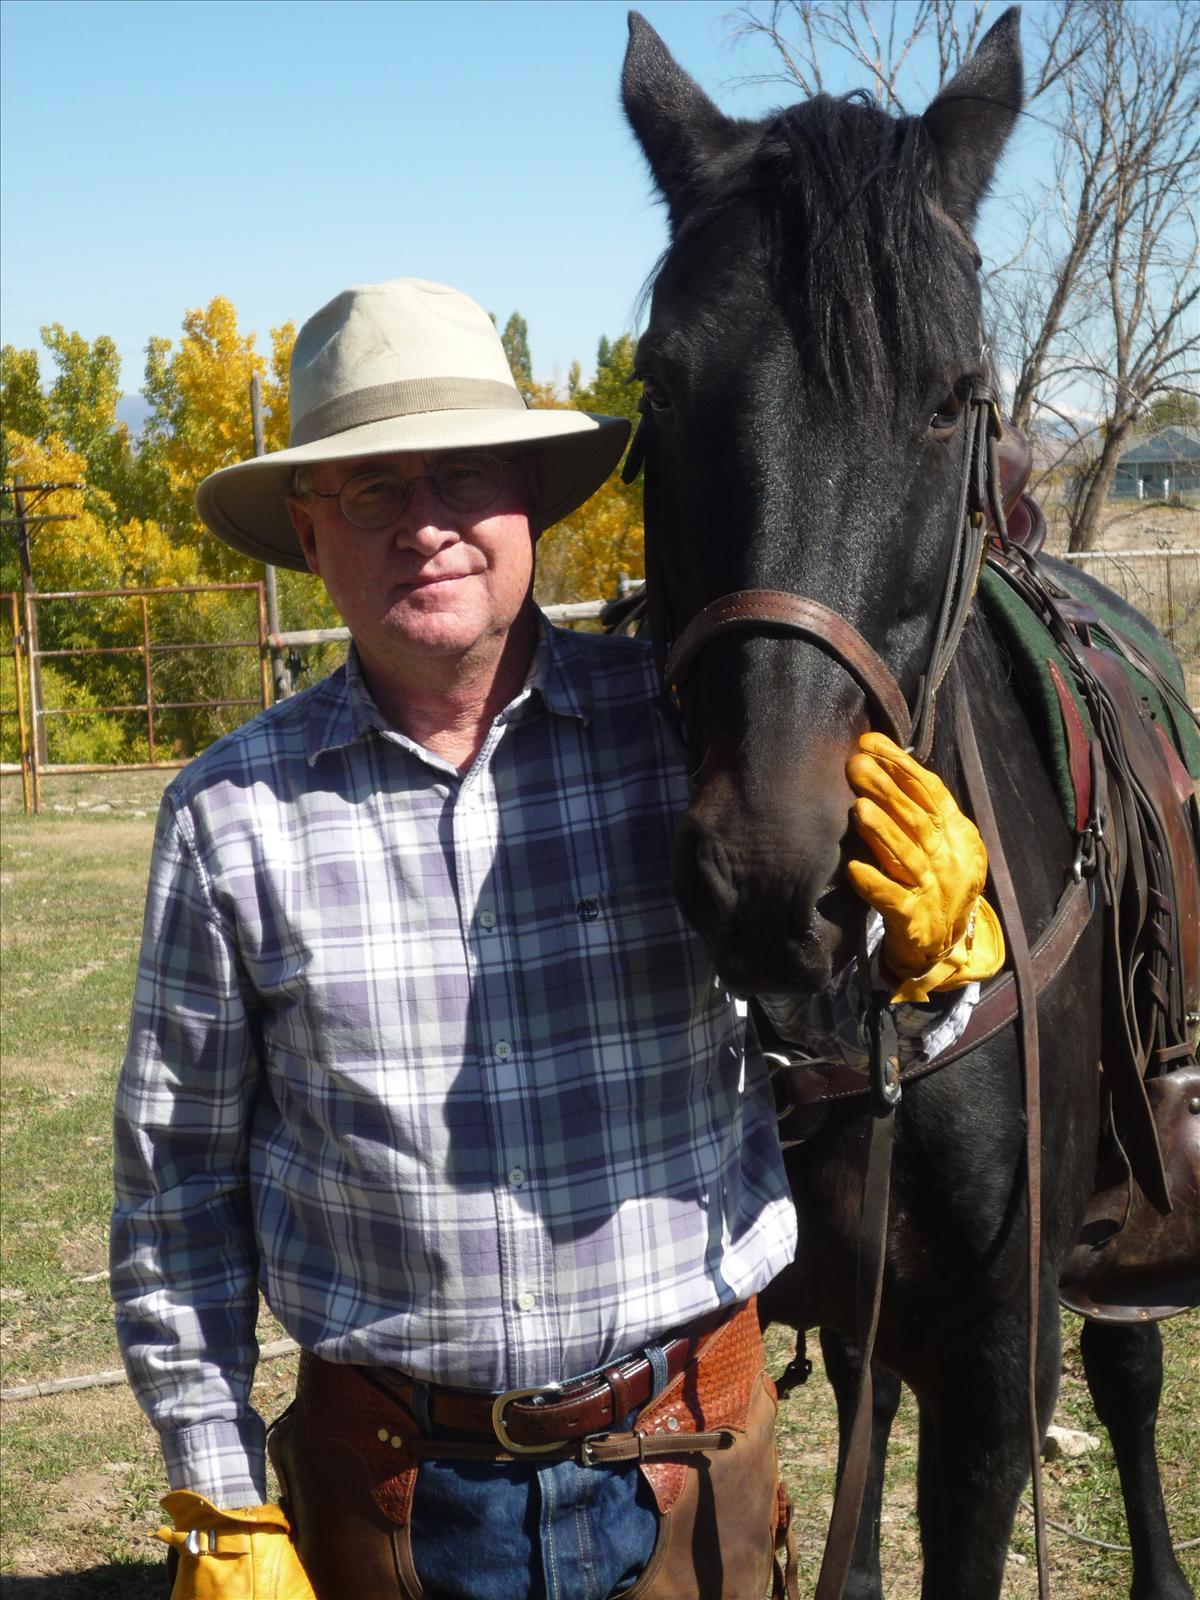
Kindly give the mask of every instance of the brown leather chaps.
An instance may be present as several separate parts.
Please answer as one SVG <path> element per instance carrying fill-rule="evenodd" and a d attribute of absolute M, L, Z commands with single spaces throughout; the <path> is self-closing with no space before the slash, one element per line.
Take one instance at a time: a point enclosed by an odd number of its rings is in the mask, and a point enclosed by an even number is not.
<path fill-rule="evenodd" d="M 742 1307 L 707 1339 L 700 1353 L 637 1417 L 633 1434 L 609 1439 L 654 1439 L 656 1453 L 639 1465 L 654 1494 L 660 1517 L 658 1540 L 647 1568 L 621 1600 L 762 1600 L 774 1582 L 775 1594 L 785 1595 L 788 1540 L 786 1496 L 780 1483 L 774 1440 L 776 1393 L 765 1367 L 754 1302 Z M 270 1429 L 269 1448 L 302 1562 L 319 1600 L 437 1600 L 422 1585 L 411 1556 L 410 1516 L 423 1443 L 412 1414 L 358 1369 L 303 1356 L 295 1401 Z M 720 1431 L 724 1448 L 659 1454 L 665 1440 Z M 495 1460 L 511 1459 L 496 1447 Z"/>

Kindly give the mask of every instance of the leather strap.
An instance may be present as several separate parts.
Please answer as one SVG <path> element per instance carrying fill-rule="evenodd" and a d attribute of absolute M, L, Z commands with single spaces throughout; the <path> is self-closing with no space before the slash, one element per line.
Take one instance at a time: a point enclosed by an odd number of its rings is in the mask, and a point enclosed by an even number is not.
<path fill-rule="evenodd" d="M 598 1466 L 729 1449 L 738 1435 L 727 1428 L 699 1433 L 656 1434 L 644 1435 L 636 1432 L 614 1433 L 563 1442 L 559 1449 L 537 1458 L 548 1463 L 572 1458 L 585 1466 Z M 405 1441 L 405 1455 L 424 1460 L 506 1461 L 518 1458 L 483 1441 L 476 1441 L 418 1437 Z"/>
<path fill-rule="evenodd" d="M 988 852 L 989 866 L 1013 975 L 1018 1006 L 1017 1033 L 1022 1063 L 1026 1125 L 1026 1187 L 1028 1238 L 1027 1403 L 1039 1600 L 1049 1600 L 1045 1515 L 1041 1475 L 1041 1430 L 1037 1405 L 1041 1248 L 1041 1156 L 1042 1140 L 1036 982 L 1014 885 L 1003 849 L 965 695 L 956 706 L 956 735 L 968 800 Z"/>
<path fill-rule="evenodd" d="M 674 642 L 665 664 L 664 677 L 668 687 L 678 694 L 698 652 L 714 639 L 730 631 L 763 626 L 778 627 L 817 643 L 845 667 L 887 722 L 891 736 L 902 746 L 909 742 L 910 718 L 906 701 L 892 673 L 857 629 L 837 612 L 815 600 L 781 591 L 756 589 L 735 592 L 716 599 L 693 617 Z"/>
<path fill-rule="evenodd" d="M 1091 746 L 1074 700 L 1057 664 L 1051 659 L 1047 663 L 1052 684 L 1058 701 L 1067 743 L 1068 767 L 1075 798 L 1075 833 L 1082 834 L 1091 821 L 1092 793 L 1092 761 Z"/>
<path fill-rule="evenodd" d="M 935 1072 L 989 1041 L 1016 1017 L 1018 1008 L 1014 974 L 1007 970 L 986 985 L 963 1033 L 948 1050 L 929 1060 L 912 1063 L 901 1069 L 900 1080 L 903 1087 Z M 1072 882 L 1061 897 L 1052 919 L 1031 951 L 1034 983 L 1039 994 L 1054 980 L 1071 956 L 1095 910 L 1095 899 L 1088 882 Z M 807 1062 L 800 1060 L 781 1067 L 795 1106 L 804 1107 L 870 1094 L 871 1085 L 868 1073 L 846 1063 L 829 1061 Z"/>
<path fill-rule="evenodd" d="M 872 1115 L 868 1141 L 857 1257 L 857 1342 L 861 1361 L 858 1390 L 850 1430 L 839 1456 L 838 1482 L 814 1600 L 842 1600 L 852 1562 L 870 1462 L 873 1398 L 872 1362 L 882 1300 L 888 1228 L 891 1168 L 896 1111 L 891 1107 Z"/>
<path fill-rule="evenodd" d="M 682 688 L 696 655 L 717 637 L 736 629 L 778 627 L 816 643 L 856 680 L 898 744 L 913 748 L 919 761 L 927 759 L 932 744 L 936 695 L 956 652 L 970 610 L 987 544 L 986 514 L 990 510 L 1001 541 L 1007 543 L 997 446 L 1003 432 L 994 395 L 982 386 L 969 397 L 964 426 L 964 457 L 953 549 L 935 623 L 928 664 L 918 684 L 912 709 L 887 664 L 846 617 L 811 597 L 767 589 L 741 590 L 717 598 L 695 615 L 674 638 L 668 628 L 663 640 L 670 643 L 662 673 L 675 712 L 680 713 Z M 634 476 L 644 457 L 649 413 L 645 411 L 631 453 Z M 647 527 L 647 595 L 652 599 L 653 546 Z M 660 615 L 654 621 L 655 631 L 667 619 Z"/>
<path fill-rule="evenodd" d="M 614 1364 L 599 1375 L 586 1376 L 536 1400 L 512 1398 L 503 1408 L 502 1423 L 506 1436 L 520 1447 L 533 1448 L 575 1441 L 619 1427 L 629 1412 L 649 1401 L 655 1385 L 652 1363 L 642 1355 Z M 489 1442 L 488 1455 L 495 1458 L 499 1441 L 493 1422 L 496 1395 L 431 1385 L 428 1392 L 430 1422 L 436 1434 L 448 1429 Z M 721 1308 L 705 1317 L 684 1332 L 663 1344 L 669 1382 L 697 1357 L 712 1334 L 740 1308 Z M 360 1366 L 356 1370 L 369 1382 L 411 1410 L 414 1386 L 412 1377 L 383 1367 Z"/>

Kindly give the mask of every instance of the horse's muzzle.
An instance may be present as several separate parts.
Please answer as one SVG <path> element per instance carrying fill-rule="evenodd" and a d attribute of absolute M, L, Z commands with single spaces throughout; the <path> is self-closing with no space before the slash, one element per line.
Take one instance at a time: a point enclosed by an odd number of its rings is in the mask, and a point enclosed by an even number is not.
<path fill-rule="evenodd" d="M 830 865 L 774 848 L 744 851 L 705 829 L 689 810 L 677 830 L 673 863 L 676 894 L 683 914 L 704 941 L 726 986 L 735 994 L 769 993 L 810 994 L 823 990 L 853 944 L 852 929 L 861 925 L 862 905 L 847 889 L 830 888 Z"/>

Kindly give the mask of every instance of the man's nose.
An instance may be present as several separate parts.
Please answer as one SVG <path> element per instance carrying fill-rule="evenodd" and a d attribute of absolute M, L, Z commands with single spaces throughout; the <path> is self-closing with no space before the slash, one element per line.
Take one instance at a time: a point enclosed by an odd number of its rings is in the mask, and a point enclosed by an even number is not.
<path fill-rule="evenodd" d="M 429 478 L 423 476 L 414 480 L 409 502 L 397 525 L 395 538 L 398 545 L 431 550 L 441 548 L 447 541 L 460 537 L 454 516 L 437 495 Z"/>

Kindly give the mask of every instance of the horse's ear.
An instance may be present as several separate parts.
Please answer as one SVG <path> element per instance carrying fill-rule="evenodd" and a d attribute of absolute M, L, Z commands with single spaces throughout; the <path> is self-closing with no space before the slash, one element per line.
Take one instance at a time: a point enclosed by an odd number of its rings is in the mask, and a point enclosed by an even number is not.
<path fill-rule="evenodd" d="M 1006 10 L 983 38 L 975 54 L 933 100 L 922 118 L 937 150 L 942 180 L 942 203 L 955 220 L 969 230 L 1023 103 L 1023 70 L 1019 36 L 1020 8 L 1015 5 Z"/>
<path fill-rule="evenodd" d="M 676 226 L 695 199 L 697 180 L 707 158 L 726 143 L 735 124 L 721 113 L 696 82 L 679 66 L 654 28 L 635 10 L 628 16 L 629 38 L 622 76 L 622 97 L 626 115 L 647 159 L 657 185 L 668 203 L 672 227 Z"/>

